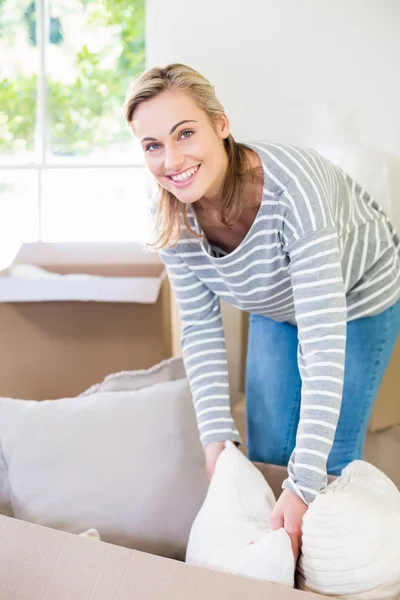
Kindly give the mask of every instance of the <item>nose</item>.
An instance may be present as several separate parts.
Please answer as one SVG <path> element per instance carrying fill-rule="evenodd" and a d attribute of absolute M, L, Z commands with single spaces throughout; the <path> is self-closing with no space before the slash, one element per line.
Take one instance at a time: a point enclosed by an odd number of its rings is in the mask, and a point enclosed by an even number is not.
<path fill-rule="evenodd" d="M 184 163 L 184 157 L 178 149 L 174 145 L 170 145 L 172 146 L 165 147 L 165 156 L 164 160 L 165 170 L 169 172 L 179 171 L 182 167 Z"/>

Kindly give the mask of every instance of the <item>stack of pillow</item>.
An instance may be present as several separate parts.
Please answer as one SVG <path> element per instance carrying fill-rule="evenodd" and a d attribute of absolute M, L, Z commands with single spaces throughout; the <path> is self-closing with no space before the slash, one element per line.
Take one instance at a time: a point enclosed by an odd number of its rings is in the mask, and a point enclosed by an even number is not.
<path fill-rule="evenodd" d="M 400 493 L 391 480 L 375 467 L 363 461 L 354 461 L 344 469 L 341 476 L 328 485 L 326 489 L 310 506 L 304 517 L 302 553 L 295 572 L 289 536 L 283 529 L 271 532 L 270 518 L 275 502 L 272 490 L 259 471 L 231 442 L 227 442 L 218 462 L 206 499 L 192 527 L 186 557 L 188 563 L 270 581 L 293 587 L 296 578 L 296 587 L 317 593 L 337 597 L 371 600 L 396 599 L 400 593 Z"/>
<path fill-rule="evenodd" d="M 108 377 L 77 397 L 43 401 L 0 398 L 0 513 L 99 540 L 186 561 L 191 564 L 264 580 L 336 597 L 372 600 L 397 597 L 400 592 L 400 492 L 382 472 L 366 462 L 354 461 L 311 504 L 304 517 L 302 554 L 295 570 L 290 540 L 284 529 L 272 532 L 270 516 L 277 500 L 261 472 L 229 441 L 218 460 L 214 476 L 209 486 L 189 387 L 181 358 L 166 361 L 146 371 L 122 372 Z"/>

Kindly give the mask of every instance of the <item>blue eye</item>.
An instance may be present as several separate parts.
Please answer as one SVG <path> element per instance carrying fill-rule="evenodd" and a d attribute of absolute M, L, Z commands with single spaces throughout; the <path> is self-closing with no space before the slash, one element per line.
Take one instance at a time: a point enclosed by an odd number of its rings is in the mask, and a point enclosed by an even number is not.
<path fill-rule="evenodd" d="M 181 133 L 180 137 L 183 137 L 184 139 L 188 139 L 192 136 L 194 132 L 189 130 L 186 130 Z"/>
<path fill-rule="evenodd" d="M 160 146 L 160 144 L 156 143 L 151 143 L 153 144 L 149 144 L 146 148 L 146 151 L 150 151 L 151 152 L 159 148 L 155 148 Z"/>

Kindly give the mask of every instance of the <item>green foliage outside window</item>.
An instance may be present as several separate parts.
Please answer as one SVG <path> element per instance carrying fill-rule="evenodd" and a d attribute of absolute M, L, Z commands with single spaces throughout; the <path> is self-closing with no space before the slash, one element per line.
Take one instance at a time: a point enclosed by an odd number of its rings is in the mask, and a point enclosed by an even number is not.
<path fill-rule="evenodd" d="M 85 43 L 74 55 L 74 80 L 67 83 L 47 76 L 47 123 L 48 141 L 53 153 L 61 155 L 86 155 L 94 148 L 100 149 L 126 140 L 129 134 L 121 116 L 126 89 L 131 80 L 145 68 L 145 27 L 144 0 L 99 0 L 95 3 L 84 0 L 80 3 L 89 28 L 116 32 L 117 45 L 108 43 L 98 51 L 93 53 Z M 35 138 L 37 74 L 19 72 L 11 77 L 0 79 L 0 150 L 1 154 L 18 152 L 19 148 L 29 152 L 34 148 Z M 62 18 L 51 17 L 49 21 L 49 44 L 61 46 L 69 40 L 63 27 Z M 36 40 L 36 11 L 31 8 L 22 12 L 21 19 L 29 42 L 35 52 Z M 0 2 L 0 42 L 6 31 L 1 22 L 4 1 Z M 113 64 L 107 59 L 113 55 Z"/>

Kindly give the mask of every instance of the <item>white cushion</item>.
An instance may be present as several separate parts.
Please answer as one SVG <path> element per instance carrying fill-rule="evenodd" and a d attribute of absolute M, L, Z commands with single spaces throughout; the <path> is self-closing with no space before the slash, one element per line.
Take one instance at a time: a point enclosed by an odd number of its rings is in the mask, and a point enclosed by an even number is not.
<path fill-rule="evenodd" d="M 389 598 L 397 598 L 400 593 L 400 492 L 389 478 L 378 469 L 364 461 L 354 461 L 344 469 L 341 476 L 327 486 L 325 492 L 317 497 L 311 504 L 303 519 L 303 545 L 298 567 L 298 584 L 301 589 L 314 591 L 322 594 L 374 600 Z"/>
<path fill-rule="evenodd" d="M 206 499 L 191 529 L 185 562 L 198 566 L 207 567 L 294 587 L 294 560 L 289 537 L 284 528 L 272 533 L 270 520 L 272 510 L 276 502 L 274 494 L 265 479 L 259 471 L 232 442 L 227 442 L 218 460 Z"/>
<path fill-rule="evenodd" d="M 147 371 L 127 372 L 113 375 L 78 397 L 45 401 L 35 401 L 0 398 L 0 508 L 3 514 L 76 534 L 94 527 L 104 541 L 183 560 L 191 525 L 207 493 L 208 483 L 191 395 L 181 359 L 172 359 Z"/>
<path fill-rule="evenodd" d="M 100 535 L 96 529 L 90 529 L 78 535 L 81 537 L 92 540 L 97 541 L 101 541 Z"/>

